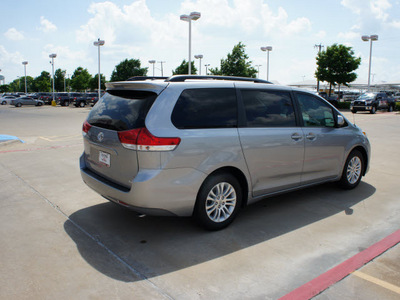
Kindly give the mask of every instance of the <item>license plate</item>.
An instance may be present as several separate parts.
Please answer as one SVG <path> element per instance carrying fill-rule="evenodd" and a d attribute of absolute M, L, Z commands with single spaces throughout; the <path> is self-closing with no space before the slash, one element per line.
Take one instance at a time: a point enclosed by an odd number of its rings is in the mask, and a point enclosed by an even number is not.
<path fill-rule="evenodd" d="M 108 167 L 110 167 L 110 156 L 112 156 L 108 153 L 101 151 L 99 151 L 99 162 L 103 164 Z"/>

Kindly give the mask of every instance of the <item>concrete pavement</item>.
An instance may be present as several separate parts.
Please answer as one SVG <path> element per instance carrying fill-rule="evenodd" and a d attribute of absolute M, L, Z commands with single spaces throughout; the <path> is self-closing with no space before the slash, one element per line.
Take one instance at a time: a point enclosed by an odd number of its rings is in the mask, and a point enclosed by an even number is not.
<path fill-rule="evenodd" d="M 1 106 L 0 111 L 0 133 L 17 136 L 27 142 L 0 146 L 0 217 L 0 254 L 0 299 L 69 299 L 73 298 L 118 299 L 278 299 L 377 242 L 400 228 L 400 208 L 398 179 L 400 174 L 400 157 L 396 152 L 400 147 L 400 117 L 397 113 L 356 114 L 356 123 L 366 130 L 372 143 L 373 154 L 370 172 L 356 190 L 342 191 L 332 183 L 264 200 L 243 210 L 231 227 L 219 232 L 206 232 L 199 228 L 188 218 L 141 217 L 108 202 L 87 188 L 80 178 L 78 160 L 82 150 L 81 126 L 89 110 L 69 107 L 16 108 Z M 350 276 L 318 296 L 328 300 L 342 294 L 351 299 L 376 299 L 375 294 L 361 293 L 352 283 L 345 285 Z M 389 278 L 381 277 L 388 282 L 400 282 L 400 271 L 395 264 Z M 334 294 L 337 286 L 341 294 Z"/>

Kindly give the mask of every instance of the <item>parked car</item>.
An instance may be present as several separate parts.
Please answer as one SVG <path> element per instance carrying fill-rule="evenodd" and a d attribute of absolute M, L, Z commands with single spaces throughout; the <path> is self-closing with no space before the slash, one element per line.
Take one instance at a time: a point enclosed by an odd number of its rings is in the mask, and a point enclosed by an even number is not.
<path fill-rule="evenodd" d="M 11 104 L 10 103 L 12 102 L 10 101 L 17 98 L 16 96 L 6 95 L 0 98 L 0 100 L 1 105 Z"/>
<path fill-rule="evenodd" d="M 162 80 L 144 80 L 107 83 L 107 92 L 92 109 L 83 125 L 84 152 L 80 158 L 80 168 L 83 181 L 92 189 L 110 201 L 144 214 L 157 215 L 192 216 L 203 226 L 210 230 L 222 229 L 231 223 L 241 208 L 266 197 L 326 182 L 337 182 L 345 189 L 355 188 L 369 169 L 370 143 L 361 129 L 351 123 L 336 109 L 320 97 L 304 90 L 270 84 L 258 79 L 211 76 L 185 76 L 181 75 Z"/>
<path fill-rule="evenodd" d="M 338 96 L 336 95 L 330 96 L 325 92 L 320 92 L 319 95 L 330 103 L 334 106 L 337 107 L 338 105 Z"/>
<path fill-rule="evenodd" d="M 395 100 L 392 98 L 387 96 L 387 94 L 381 92 L 379 93 L 365 93 L 361 95 L 353 101 L 351 103 L 350 108 L 352 113 L 356 113 L 359 111 L 368 111 L 372 114 L 375 114 L 377 110 L 386 110 L 390 112 L 394 110 L 395 106 Z"/>
<path fill-rule="evenodd" d="M 96 94 L 98 93 L 84 93 L 86 94 L 81 94 L 80 97 L 75 98 L 73 104 L 77 107 L 84 107 L 87 105 L 88 105 L 93 102 L 98 95 Z"/>
<path fill-rule="evenodd" d="M 31 105 L 40 106 L 44 105 L 44 102 L 41 100 L 35 99 L 28 97 L 21 97 L 11 100 L 11 105 L 13 105 L 17 107 L 21 107 L 23 105 Z"/>

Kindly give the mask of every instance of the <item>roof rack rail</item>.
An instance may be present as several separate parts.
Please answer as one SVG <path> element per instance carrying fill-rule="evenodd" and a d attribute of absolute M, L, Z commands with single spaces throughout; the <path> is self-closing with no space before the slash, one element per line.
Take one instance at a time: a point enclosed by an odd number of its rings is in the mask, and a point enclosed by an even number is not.
<path fill-rule="evenodd" d="M 133 76 L 135 77 L 131 77 L 126 80 L 127 81 L 136 81 L 153 80 L 161 79 L 165 80 L 169 78 L 168 77 L 164 77 L 150 76 Z"/>
<path fill-rule="evenodd" d="M 272 84 L 272 82 L 256 78 L 241 77 L 229 76 L 203 75 L 174 75 L 165 80 L 167 82 L 183 82 L 187 80 L 221 80 L 240 81 L 244 81 L 257 83 L 261 83 Z"/>

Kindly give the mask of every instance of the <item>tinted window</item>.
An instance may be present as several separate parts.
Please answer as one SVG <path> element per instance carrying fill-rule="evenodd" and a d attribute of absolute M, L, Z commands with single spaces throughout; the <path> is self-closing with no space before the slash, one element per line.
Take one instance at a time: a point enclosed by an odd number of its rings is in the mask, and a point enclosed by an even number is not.
<path fill-rule="evenodd" d="M 155 93 L 143 91 L 134 91 L 130 90 L 124 91 L 109 91 L 98 101 L 89 114 L 87 121 L 92 125 L 108 129 L 120 131 L 143 127 L 144 127 L 146 116 L 157 95 Z"/>
<path fill-rule="evenodd" d="M 298 93 L 297 98 L 299 102 L 305 128 L 306 127 L 334 127 L 335 125 L 333 111 L 331 107 L 326 103 L 320 99 L 317 98 L 311 95 L 306 94 Z"/>
<path fill-rule="evenodd" d="M 294 111 L 290 95 L 288 92 L 276 91 L 248 90 L 242 90 L 241 92 L 246 114 L 247 124 L 248 127 L 292 127 L 296 126 Z"/>
<path fill-rule="evenodd" d="M 235 90 L 233 89 L 192 89 L 183 91 L 178 100 L 172 114 L 172 121 L 175 126 L 180 129 L 213 128 L 237 127 L 237 104 Z"/>

